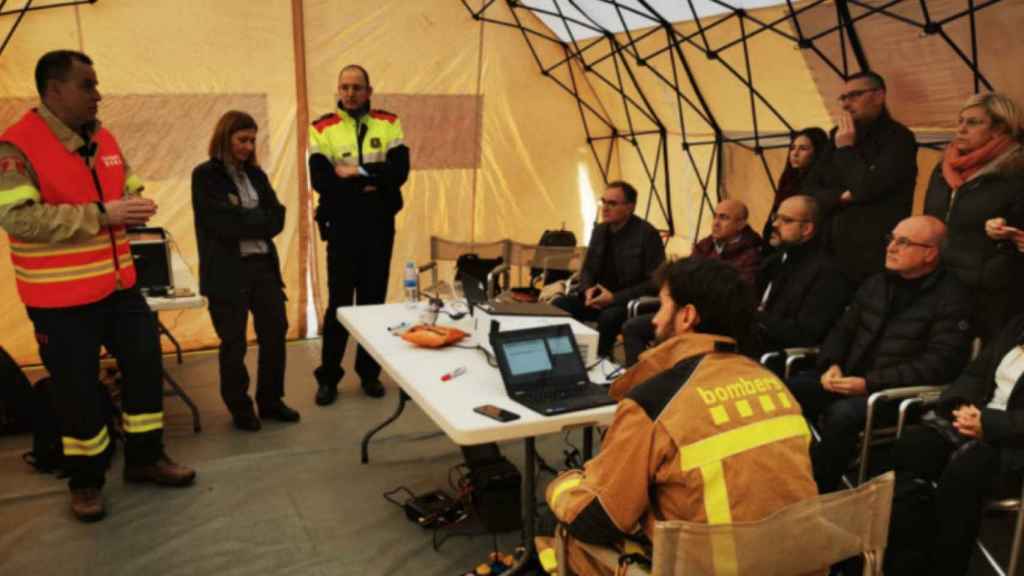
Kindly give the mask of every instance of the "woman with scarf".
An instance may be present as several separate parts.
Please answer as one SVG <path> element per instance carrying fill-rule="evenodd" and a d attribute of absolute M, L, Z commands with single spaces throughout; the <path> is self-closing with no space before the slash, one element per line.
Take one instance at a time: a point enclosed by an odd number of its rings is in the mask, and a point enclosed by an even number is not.
<path fill-rule="evenodd" d="M 925 198 L 924 213 L 944 220 L 949 228 L 942 261 L 975 293 L 974 331 L 984 342 L 996 335 L 1007 319 L 1022 310 L 1020 295 L 1022 287 L 1024 257 L 1018 249 L 1020 230 L 1024 225 L 1024 151 L 1020 145 L 1024 132 L 1024 117 L 1015 102 L 1003 94 L 991 93 L 971 96 L 960 110 L 956 133 L 932 175 Z"/>
<path fill-rule="evenodd" d="M 785 167 L 778 181 L 772 207 L 769 216 L 762 229 L 762 236 L 765 240 L 763 250 L 767 253 L 773 251 L 767 241 L 772 232 L 772 221 L 770 215 L 775 213 L 783 201 L 791 197 L 802 193 L 801 186 L 807 176 L 820 158 L 829 141 L 828 135 L 822 129 L 815 127 L 810 127 L 795 133 L 790 143 Z"/>

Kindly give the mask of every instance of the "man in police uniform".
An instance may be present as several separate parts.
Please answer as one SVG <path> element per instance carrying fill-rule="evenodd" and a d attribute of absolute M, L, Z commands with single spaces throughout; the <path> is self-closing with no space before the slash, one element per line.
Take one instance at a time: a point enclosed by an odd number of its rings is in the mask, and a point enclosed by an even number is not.
<path fill-rule="evenodd" d="M 128 168 L 115 139 L 96 119 L 100 97 L 92 61 L 83 53 L 57 50 L 41 56 L 34 74 L 41 103 L 0 135 L 0 225 L 8 234 L 18 292 L 34 325 L 42 359 L 52 378 L 74 515 L 84 521 L 99 520 L 106 512 L 101 492 L 111 448 L 98 379 L 101 344 L 117 357 L 127 383 L 123 393 L 123 428 L 126 436 L 124 480 L 180 486 L 192 483 L 196 471 L 172 462 L 163 451 L 162 360 L 155 318 L 135 285 L 136 275 L 124 227 L 144 224 L 156 213 L 156 203 L 141 197 L 142 183 Z"/>
<path fill-rule="evenodd" d="M 341 364 L 349 332 L 337 321 L 337 307 L 353 305 L 353 295 L 359 305 L 385 302 L 395 230 L 394 218 L 403 206 L 401 188 L 409 174 L 409 153 L 398 116 L 370 108 L 371 85 L 366 70 L 355 64 L 341 69 L 337 86 L 338 109 L 314 122 L 310 132 L 310 174 L 313 187 L 319 195 L 317 215 L 321 236 L 327 243 L 329 304 L 325 313 L 321 365 L 315 371 L 318 387 L 316 401 L 318 405 L 331 405 L 337 397 L 337 387 L 344 374 Z M 355 366 L 365 394 L 380 398 L 385 392 L 379 380 L 380 367 L 363 348 L 359 346 Z"/>
<path fill-rule="evenodd" d="M 564 472 L 547 487 L 547 503 L 569 534 L 568 563 L 575 574 L 611 574 L 589 559 L 574 540 L 605 546 L 620 544 L 628 535 L 632 540 L 651 538 L 656 520 L 681 520 L 719 524 L 758 520 L 793 503 L 817 496 L 808 451 L 810 434 L 797 403 L 776 376 L 736 351 L 737 339 L 747 331 L 753 311 L 750 290 L 734 268 L 719 260 L 691 258 L 663 265 L 656 276 L 661 306 L 653 320 L 659 345 L 642 356 L 640 362 L 613 384 L 612 395 L 621 400 L 600 452 L 584 469 Z M 728 546 L 715 547 L 716 572 L 722 572 L 731 558 Z M 550 548 L 541 553 L 541 562 L 549 571 L 555 556 Z"/>

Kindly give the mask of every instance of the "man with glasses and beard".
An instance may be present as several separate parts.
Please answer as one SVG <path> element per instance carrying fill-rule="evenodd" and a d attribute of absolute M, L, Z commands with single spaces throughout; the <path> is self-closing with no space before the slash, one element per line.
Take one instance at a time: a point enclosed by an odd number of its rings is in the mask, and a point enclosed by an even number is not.
<path fill-rule="evenodd" d="M 626 307 L 630 300 L 643 295 L 653 295 L 656 291 L 651 282 L 653 273 L 665 259 L 665 250 L 659 233 L 651 224 L 635 215 L 637 192 L 633 186 L 623 181 L 614 181 L 608 184 L 600 200 L 602 221 L 594 229 L 580 274 L 580 281 L 576 290 L 553 301 L 553 305 L 565 310 L 579 321 L 597 321 L 599 335 L 598 356 L 610 357 L 616 339 L 627 316 Z"/>
<path fill-rule="evenodd" d="M 849 77 L 839 98 L 842 110 L 832 134 L 832 145 L 807 179 L 802 191 L 813 196 L 820 202 L 824 225 L 823 230 L 826 245 L 846 274 L 856 284 L 883 270 L 884 236 L 902 219 L 910 215 L 917 171 L 915 136 L 907 127 L 892 119 L 886 107 L 886 88 L 884 78 L 873 72 L 862 72 Z"/>

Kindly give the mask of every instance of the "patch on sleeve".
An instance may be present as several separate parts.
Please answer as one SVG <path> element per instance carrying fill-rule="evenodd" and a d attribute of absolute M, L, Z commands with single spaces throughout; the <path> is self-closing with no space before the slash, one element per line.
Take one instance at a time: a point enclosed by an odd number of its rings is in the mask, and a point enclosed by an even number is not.
<path fill-rule="evenodd" d="M 28 170 L 24 161 L 18 157 L 12 156 L 0 158 L 0 174 L 13 173 L 17 173 L 27 177 L 28 175 Z"/>

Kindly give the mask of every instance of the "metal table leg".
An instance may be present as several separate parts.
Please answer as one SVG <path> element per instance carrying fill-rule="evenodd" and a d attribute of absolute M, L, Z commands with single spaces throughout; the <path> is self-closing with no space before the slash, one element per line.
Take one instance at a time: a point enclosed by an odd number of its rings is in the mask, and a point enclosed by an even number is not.
<path fill-rule="evenodd" d="M 159 333 L 166 336 L 171 341 L 175 348 L 178 365 L 183 363 L 182 349 L 180 344 L 166 326 L 159 320 L 159 316 L 157 316 L 158 328 Z"/>
<path fill-rule="evenodd" d="M 398 405 L 395 412 L 386 420 L 372 429 L 363 437 L 361 445 L 361 463 L 368 464 L 368 447 L 370 439 L 381 430 L 396 420 L 404 410 L 405 405 L 410 398 L 403 390 L 399 390 L 399 396 Z"/>
<path fill-rule="evenodd" d="M 524 441 L 525 455 L 524 476 L 522 501 L 523 505 L 523 516 L 524 552 L 515 565 L 503 574 L 512 576 L 526 573 L 526 568 L 537 555 L 534 539 L 535 535 L 536 509 L 535 462 L 536 458 L 535 437 L 526 437 Z"/>
<path fill-rule="evenodd" d="M 195 433 L 199 433 L 201 429 L 199 413 L 197 408 L 191 399 L 165 369 L 163 369 L 163 378 L 171 388 L 172 394 L 176 395 L 181 398 L 191 411 L 193 419 L 193 427 Z"/>

